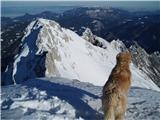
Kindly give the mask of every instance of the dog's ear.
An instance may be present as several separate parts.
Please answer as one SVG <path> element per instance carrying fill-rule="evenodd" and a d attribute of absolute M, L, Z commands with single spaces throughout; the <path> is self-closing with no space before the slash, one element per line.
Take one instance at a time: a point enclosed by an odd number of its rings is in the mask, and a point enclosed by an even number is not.
<path fill-rule="evenodd" d="M 117 59 L 120 55 L 120 54 L 119 52 L 116 57 Z"/>
<path fill-rule="evenodd" d="M 126 52 L 127 57 L 129 62 L 133 61 L 132 60 L 132 56 L 130 52 Z"/>
<path fill-rule="evenodd" d="M 116 60 L 119 61 L 119 58 L 121 53 L 118 53 L 116 57 Z"/>

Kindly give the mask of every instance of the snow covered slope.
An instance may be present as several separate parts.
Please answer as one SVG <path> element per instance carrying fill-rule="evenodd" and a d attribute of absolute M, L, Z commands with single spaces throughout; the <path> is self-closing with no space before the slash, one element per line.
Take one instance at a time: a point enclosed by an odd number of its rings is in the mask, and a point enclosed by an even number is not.
<path fill-rule="evenodd" d="M 62 28 L 59 24 L 54 21 L 43 19 L 39 19 L 34 21 L 27 27 L 25 35 L 22 40 L 22 47 L 20 52 L 15 58 L 13 66 L 13 72 L 11 76 L 14 83 L 21 83 L 26 80 L 33 78 L 40 77 L 51 77 L 55 76 L 62 77 L 79 80 L 83 82 L 88 82 L 97 85 L 101 86 L 105 83 L 108 78 L 110 73 L 116 62 L 116 55 L 124 48 L 124 44 L 118 40 L 116 41 L 114 40 L 110 43 L 101 38 L 97 37 L 96 36 L 96 40 L 101 42 L 105 49 L 99 47 L 94 45 L 89 40 L 85 40 L 85 37 L 78 36 L 77 34 L 72 31 L 68 29 Z M 132 64 L 131 67 L 133 79 L 132 86 L 136 86 L 155 90 L 159 91 L 159 88 L 150 80 L 148 76 L 137 68 Z M 7 74 L 7 69 L 6 72 Z"/>
<path fill-rule="evenodd" d="M 22 84 L 12 85 L 2 87 L 2 91 L 1 93 L 2 97 L 1 104 L 1 110 L 2 108 L 1 114 L 2 120 L 7 120 L 5 119 L 14 120 L 79 120 L 102 120 L 103 113 L 101 106 L 101 95 L 102 87 L 92 85 L 92 84 L 81 82 L 76 80 L 72 80 L 61 78 L 55 77 L 57 78 L 45 78 L 29 80 Z M 160 116 L 160 92 L 158 92 L 151 90 L 136 87 L 132 87 L 129 93 L 129 101 L 128 99 L 129 104 L 125 120 L 159 120 Z"/>

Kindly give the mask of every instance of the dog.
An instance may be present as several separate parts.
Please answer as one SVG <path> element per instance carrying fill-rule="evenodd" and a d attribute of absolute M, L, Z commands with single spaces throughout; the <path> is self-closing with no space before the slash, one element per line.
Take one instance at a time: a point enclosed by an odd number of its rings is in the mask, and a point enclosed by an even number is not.
<path fill-rule="evenodd" d="M 129 66 L 131 62 L 131 54 L 128 52 L 121 52 L 116 56 L 117 62 L 110 75 L 107 82 L 105 84 L 103 88 L 102 105 L 104 113 L 104 120 L 123 120 L 124 118 L 127 106 L 127 99 L 128 93 L 131 83 L 131 72 Z"/>

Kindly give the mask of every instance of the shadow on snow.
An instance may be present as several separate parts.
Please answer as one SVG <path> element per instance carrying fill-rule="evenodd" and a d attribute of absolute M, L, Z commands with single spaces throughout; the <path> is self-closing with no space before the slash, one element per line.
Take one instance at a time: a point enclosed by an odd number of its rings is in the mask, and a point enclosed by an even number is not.
<path fill-rule="evenodd" d="M 76 110 L 76 118 L 82 117 L 83 118 L 86 120 L 97 120 L 102 119 L 102 114 L 99 113 L 90 107 L 87 103 L 82 100 L 83 96 L 86 95 L 95 99 L 98 99 L 99 97 L 83 90 L 79 89 L 78 88 L 65 85 L 54 83 L 46 80 L 46 81 L 38 79 L 33 80 L 27 81 L 27 82 L 23 84 L 25 85 L 29 88 L 36 88 L 40 90 L 46 91 L 46 92 L 48 96 L 47 100 L 48 99 L 52 97 L 52 96 L 56 96 L 62 100 L 64 100 L 74 107 Z M 55 111 L 50 111 L 50 113 L 53 113 Z"/>

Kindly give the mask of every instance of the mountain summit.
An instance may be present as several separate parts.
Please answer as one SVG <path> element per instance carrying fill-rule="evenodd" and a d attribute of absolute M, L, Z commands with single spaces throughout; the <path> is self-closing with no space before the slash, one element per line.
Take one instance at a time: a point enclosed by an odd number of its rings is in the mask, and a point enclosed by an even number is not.
<path fill-rule="evenodd" d="M 4 74 L 2 79 L 4 84 L 19 83 L 29 79 L 40 77 L 54 77 L 54 76 L 80 80 L 80 81 L 85 82 L 93 83 L 94 85 L 98 85 L 102 86 L 106 81 L 110 73 L 116 62 L 116 55 L 124 49 L 124 45 L 121 41 L 117 40 L 113 40 L 112 42 L 108 42 L 101 38 L 94 36 L 96 41 L 102 44 L 103 48 L 95 45 L 91 42 L 87 40 L 83 37 L 81 37 L 74 32 L 68 29 L 62 27 L 54 21 L 43 19 L 37 19 L 29 24 L 29 25 L 26 29 L 25 35 L 22 39 L 21 50 L 20 48 L 19 54 L 16 55 L 13 65 L 8 66 Z M 135 86 L 147 88 L 156 90 L 160 90 L 145 73 L 137 68 L 133 63 L 131 66 L 133 82 L 132 85 Z"/>

